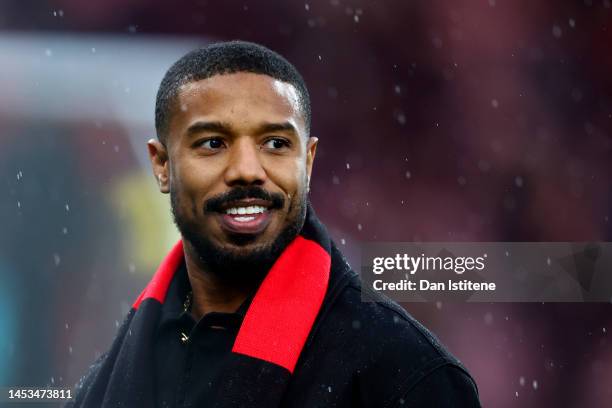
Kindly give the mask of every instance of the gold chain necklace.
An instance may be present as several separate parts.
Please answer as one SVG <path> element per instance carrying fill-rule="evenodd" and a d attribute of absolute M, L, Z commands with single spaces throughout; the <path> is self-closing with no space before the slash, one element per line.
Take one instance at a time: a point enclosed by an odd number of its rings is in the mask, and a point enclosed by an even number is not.
<path fill-rule="evenodd" d="M 186 298 L 183 305 L 185 314 L 188 310 L 189 312 L 192 304 L 193 295 L 192 291 L 189 291 L 186 296 Z M 189 340 L 189 336 L 185 333 L 181 331 L 181 336 L 180 338 L 182 343 L 186 344 Z"/>
<path fill-rule="evenodd" d="M 189 291 L 186 296 L 183 306 L 184 308 L 184 312 L 190 311 L 192 303 L 193 294 L 192 291 Z"/>

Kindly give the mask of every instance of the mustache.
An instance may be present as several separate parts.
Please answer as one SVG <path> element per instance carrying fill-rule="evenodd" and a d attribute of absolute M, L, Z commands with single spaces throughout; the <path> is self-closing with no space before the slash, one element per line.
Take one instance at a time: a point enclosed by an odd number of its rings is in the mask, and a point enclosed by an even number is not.
<path fill-rule="evenodd" d="M 236 187 L 225 193 L 213 197 L 207 200 L 204 206 L 204 212 L 222 212 L 225 205 L 232 202 L 245 199 L 259 199 L 267 201 L 271 203 L 269 209 L 279 209 L 284 207 L 285 199 L 283 195 L 279 193 L 271 193 L 260 187 L 252 186 L 246 187 Z"/>

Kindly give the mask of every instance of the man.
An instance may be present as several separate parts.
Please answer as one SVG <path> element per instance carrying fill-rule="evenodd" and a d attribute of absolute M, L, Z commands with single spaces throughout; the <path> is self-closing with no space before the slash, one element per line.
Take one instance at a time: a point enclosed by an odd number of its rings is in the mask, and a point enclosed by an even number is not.
<path fill-rule="evenodd" d="M 160 85 L 156 107 L 157 140 L 148 141 L 148 149 L 160 192 L 170 194 L 173 216 L 183 238 L 166 257 L 150 283 L 135 302 L 112 345 L 78 384 L 74 406 L 81 407 L 470 407 L 479 407 L 476 385 L 458 361 L 445 350 L 429 332 L 392 301 L 373 293 L 373 302 L 362 302 L 360 282 L 327 234 L 307 199 L 318 139 L 310 135 L 310 104 L 307 89 L 297 70 L 279 55 L 257 44 L 236 41 L 216 44 L 186 54 L 169 69 Z"/>

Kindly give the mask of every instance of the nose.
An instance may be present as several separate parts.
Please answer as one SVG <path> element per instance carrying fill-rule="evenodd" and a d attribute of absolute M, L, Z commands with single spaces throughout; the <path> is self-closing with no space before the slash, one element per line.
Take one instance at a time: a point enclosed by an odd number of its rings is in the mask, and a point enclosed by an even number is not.
<path fill-rule="evenodd" d="M 229 159 L 225 174 L 225 181 L 228 186 L 243 185 L 263 185 L 267 176 L 260 159 L 260 151 L 255 141 L 248 137 L 241 137 L 236 139 L 229 149 Z"/>

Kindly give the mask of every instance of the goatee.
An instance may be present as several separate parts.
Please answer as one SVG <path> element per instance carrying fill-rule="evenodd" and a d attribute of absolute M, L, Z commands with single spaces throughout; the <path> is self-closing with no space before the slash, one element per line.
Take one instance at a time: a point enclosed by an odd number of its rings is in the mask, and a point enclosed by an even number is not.
<path fill-rule="evenodd" d="M 263 280 L 274 263 L 290 243 L 294 240 L 301 230 L 305 222 L 307 205 L 307 195 L 305 191 L 297 201 L 295 216 L 276 238 L 272 243 L 255 247 L 251 250 L 241 249 L 229 249 L 215 244 L 198 230 L 197 226 L 181 214 L 181 205 L 176 189 L 171 187 L 170 198 L 174 221 L 183 237 L 195 250 L 200 261 L 205 268 L 218 279 L 230 285 L 250 286 L 259 284 Z M 211 215 L 224 204 L 231 201 L 248 198 L 257 198 L 269 200 L 272 204 L 269 210 L 284 209 L 284 198 L 279 193 L 269 193 L 259 187 L 237 187 L 224 194 L 209 199 L 200 210 L 202 215 Z M 245 235 L 234 235 L 229 237 L 233 244 L 239 247 L 249 244 L 256 237 Z M 291 203 L 288 210 L 291 215 L 292 209 Z"/>

